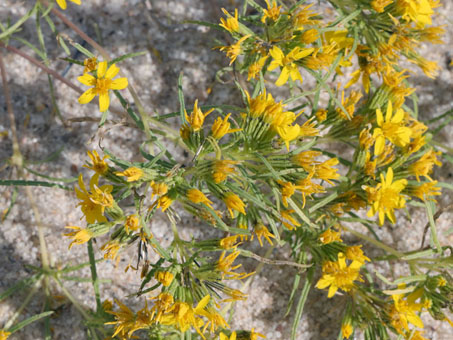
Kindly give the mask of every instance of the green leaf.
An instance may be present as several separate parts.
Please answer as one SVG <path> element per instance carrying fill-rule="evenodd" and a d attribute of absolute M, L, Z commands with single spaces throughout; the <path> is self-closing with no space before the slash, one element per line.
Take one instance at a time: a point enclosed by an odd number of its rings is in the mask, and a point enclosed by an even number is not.
<path fill-rule="evenodd" d="M 67 183 L 72 183 L 77 181 L 78 179 L 78 177 L 63 178 L 58 178 L 45 175 L 31 169 L 27 167 L 24 167 L 27 171 L 35 175 L 40 177 L 45 178 L 52 181 L 57 181 Z"/>
<path fill-rule="evenodd" d="M 17 180 L 0 180 L 0 185 L 11 186 L 38 186 L 45 187 L 58 188 L 70 191 L 74 190 L 73 189 L 69 187 L 54 183 L 47 182 L 41 181 L 37 181 Z"/>
<path fill-rule="evenodd" d="M 66 62 L 79 65 L 82 66 L 84 66 L 84 62 L 82 61 L 77 60 L 67 57 L 63 58 L 60 58 L 60 60 L 66 61 Z"/>
<path fill-rule="evenodd" d="M 183 77 L 183 72 L 180 72 L 180 74 L 178 78 L 178 98 L 180 105 L 180 112 L 179 110 L 180 116 L 180 122 L 181 126 L 185 124 L 186 123 L 185 116 L 185 106 L 183 89 L 182 85 Z"/>
<path fill-rule="evenodd" d="M 199 25 L 209 27 L 220 31 L 224 31 L 228 32 L 225 29 L 217 24 L 213 24 L 208 22 L 195 20 L 186 20 L 181 23 L 186 23 Z"/>
<path fill-rule="evenodd" d="M 437 232 L 436 224 L 434 219 L 435 207 L 434 203 L 430 201 L 425 201 L 425 205 L 428 216 L 429 223 L 431 232 L 431 242 L 435 245 L 436 249 L 437 252 L 442 253 L 442 248 L 438 239 Z"/>
<path fill-rule="evenodd" d="M 9 328 L 7 331 L 13 333 L 30 324 L 38 320 L 46 317 L 54 313 L 53 311 L 48 311 L 33 316 Z"/>
<path fill-rule="evenodd" d="M 12 286 L 5 291 L 0 294 L 0 301 L 2 301 L 14 293 L 19 290 L 23 290 L 30 286 L 41 278 L 41 272 L 30 277 L 28 277 L 17 282 Z"/>
<path fill-rule="evenodd" d="M 144 125 L 142 120 L 132 109 L 128 103 L 120 93 L 118 90 L 115 90 L 113 91 L 115 95 L 119 100 L 124 109 L 125 109 L 131 118 L 133 119 L 137 126 L 138 127 L 143 131 L 144 129 Z"/>
<path fill-rule="evenodd" d="M 14 24 L 0 34 L 0 40 L 4 39 L 15 32 L 19 27 L 23 24 L 32 16 L 34 12 L 37 8 L 40 3 L 41 2 L 36 2 L 32 9 L 29 11 L 23 16 Z"/>
<path fill-rule="evenodd" d="M 308 271 L 306 280 L 302 289 L 296 309 L 296 311 L 294 319 L 291 330 L 291 340 L 296 340 L 297 334 L 297 328 L 301 320 L 302 315 L 304 307 L 305 304 L 308 297 L 308 294 L 311 288 L 313 277 L 314 270 L 311 267 Z"/>
<path fill-rule="evenodd" d="M 137 52 L 129 53 L 119 57 L 115 58 L 109 62 L 108 61 L 108 66 L 118 63 L 125 60 L 129 58 L 133 58 L 139 56 L 144 55 L 148 52 L 144 51 L 140 51 L 142 52 Z"/>

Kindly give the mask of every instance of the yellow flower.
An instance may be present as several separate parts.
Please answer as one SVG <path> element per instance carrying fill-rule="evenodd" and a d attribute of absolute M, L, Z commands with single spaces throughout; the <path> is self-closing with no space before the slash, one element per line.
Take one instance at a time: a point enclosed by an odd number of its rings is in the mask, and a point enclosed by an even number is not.
<path fill-rule="evenodd" d="M 67 4 L 66 0 L 56 0 L 57 4 L 61 7 L 61 9 L 65 10 L 67 8 Z M 81 4 L 81 0 L 69 0 L 72 2 L 78 5 L 80 5 Z"/>
<path fill-rule="evenodd" d="M 284 226 L 290 230 L 294 229 L 296 227 L 302 226 L 301 225 L 295 218 L 290 215 L 296 211 L 292 210 L 283 210 L 280 212 L 282 219 L 281 221 Z M 292 223 L 291 224 L 285 221 L 286 220 Z"/>
<path fill-rule="evenodd" d="M 371 3 L 372 8 L 377 12 L 380 13 L 384 12 L 384 9 L 385 7 L 393 2 L 393 0 L 373 0 Z"/>
<path fill-rule="evenodd" d="M 121 172 L 116 172 L 114 173 L 118 176 L 123 176 L 127 177 L 127 182 L 131 182 L 138 181 L 143 175 L 143 170 L 139 168 L 135 167 L 131 167 Z"/>
<path fill-rule="evenodd" d="M 219 336 L 219 340 L 236 340 L 236 333 L 235 331 L 231 333 L 230 337 L 229 337 L 223 333 L 221 332 Z"/>
<path fill-rule="evenodd" d="M 243 130 L 239 128 L 237 129 L 230 129 L 230 124 L 228 120 L 231 115 L 231 113 L 230 113 L 223 119 L 223 121 L 221 117 L 217 117 L 212 127 L 212 136 L 216 139 L 221 139 L 225 134 L 237 132 Z"/>
<path fill-rule="evenodd" d="M 297 182 L 299 189 L 302 193 L 303 203 L 302 208 L 304 208 L 306 203 L 306 198 L 307 196 L 311 197 L 312 194 L 317 193 L 321 193 L 325 192 L 324 188 L 320 185 L 312 182 L 311 179 L 313 176 L 313 172 L 311 172 L 308 177 Z"/>
<path fill-rule="evenodd" d="M 440 276 L 437 279 L 437 285 L 438 287 L 442 287 L 446 286 L 447 282 L 445 278 Z"/>
<path fill-rule="evenodd" d="M 198 100 L 199 99 L 195 100 L 193 111 L 192 111 L 190 117 L 185 110 L 185 117 L 191 128 L 194 132 L 198 131 L 202 128 L 205 118 L 215 109 L 211 109 L 205 113 L 202 112 L 200 108 L 198 108 Z"/>
<path fill-rule="evenodd" d="M 224 8 L 222 8 L 222 12 L 228 17 L 226 20 L 223 18 L 220 19 L 221 23 L 219 25 L 231 33 L 236 32 L 238 32 L 239 28 L 238 17 L 238 11 L 239 10 L 235 9 L 235 14 L 233 18 Z"/>
<path fill-rule="evenodd" d="M 365 128 L 360 132 L 359 139 L 359 144 L 362 149 L 368 150 L 375 142 L 375 140 L 371 134 L 369 128 Z"/>
<path fill-rule="evenodd" d="M 97 76 L 95 77 L 89 73 L 87 73 L 77 78 L 82 84 L 93 87 L 81 94 L 78 100 L 80 104 L 85 104 L 90 102 L 97 95 L 99 95 L 99 103 L 100 111 L 104 112 L 108 110 L 110 100 L 109 97 L 109 90 L 120 90 L 126 88 L 128 84 L 127 78 L 112 79 L 119 73 L 119 68 L 113 63 L 107 70 L 107 61 L 103 61 L 98 64 L 97 72 Z"/>
<path fill-rule="evenodd" d="M 426 25 L 432 25 L 431 17 L 434 13 L 428 0 L 396 0 L 396 6 L 397 10 L 402 14 L 402 18 L 409 22 L 415 22 L 418 26 L 422 28 Z"/>
<path fill-rule="evenodd" d="M 233 266 L 234 261 L 239 255 L 241 251 L 234 251 L 229 255 L 225 257 L 226 252 L 222 252 L 220 257 L 216 264 L 216 269 L 222 273 L 222 279 L 229 279 L 240 280 L 254 274 L 252 273 L 238 273 L 233 271 L 243 266 L 240 264 Z"/>
<path fill-rule="evenodd" d="M 353 117 L 355 109 L 355 106 L 362 96 L 362 92 L 351 91 L 351 93 L 349 97 L 345 100 L 344 93 L 344 91 L 342 91 L 342 95 L 341 102 L 345 111 L 343 109 L 339 108 L 336 109 L 337 112 L 342 119 L 348 120 Z"/>
<path fill-rule="evenodd" d="M 333 230 L 332 229 L 328 229 L 322 233 L 318 238 L 323 244 L 328 244 L 334 242 L 342 242 L 341 235 L 341 233 Z"/>
<path fill-rule="evenodd" d="M 174 302 L 174 300 L 173 296 L 169 294 L 164 292 L 153 298 L 150 299 L 155 301 L 154 302 L 154 306 L 150 309 L 151 315 L 151 319 L 159 323 L 163 314 L 167 312 L 172 306 Z"/>
<path fill-rule="evenodd" d="M 63 235 L 66 236 L 70 237 L 74 240 L 70 243 L 69 248 L 70 249 L 75 244 L 79 245 L 87 242 L 91 239 L 93 235 L 91 231 L 88 229 L 81 229 L 80 227 L 74 226 L 66 226 L 65 228 L 69 229 L 73 229 L 76 231 L 69 232 Z"/>
<path fill-rule="evenodd" d="M 104 175 L 108 170 L 108 165 L 104 160 L 109 157 L 106 155 L 101 159 L 99 155 L 96 150 L 92 150 L 94 151 L 89 151 L 87 152 L 92 162 L 92 165 L 84 165 L 84 168 L 85 167 L 92 170 L 101 175 Z"/>
<path fill-rule="evenodd" d="M 300 126 L 300 130 L 299 137 L 316 136 L 319 134 L 319 129 L 313 127 L 317 124 L 314 121 L 313 123 L 313 119 L 308 119 L 304 124 Z"/>
<path fill-rule="evenodd" d="M 135 331 L 148 327 L 148 322 L 137 316 L 140 312 L 136 314 L 130 309 L 125 305 L 119 301 L 115 299 L 115 303 L 116 302 L 120 309 L 119 311 L 106 311 L 110 314 L 114 315 L 116 321 L 112 322 L 108 322 L 105 324 L 111 324 L 115 325 L 115 331 L 111 338 L 114 338 L 117 334 L 121 338 L 130 338 Z M 147 311 L 145 306 L 143 312 Z"/>
<path fill-rule="evenodd" d="M 231 192 L 228 192 L 223 199 L 229 211 L 232 218 L 234 218 L 234 214 L 233 209 L 245 215 L 246 213 L 244 207 L 245 209 L 245 205 L 243 202 L 239 197 L 239 196 Z"/>
<path fill-rule="evenodd" d="M 368 217 L 373 217 L 377 212 L 379 216 L 379 223 L 382 227 L 386 216 L 393 225 L 396 221 L 394 213 L 394 209 L 403 209 L 406 201 L 400 193 L 407 186 L 407 180 L 403 179 L 393 182 L 393 170 L 390 166 L 387 171 L 387 175 L 385 178 L 383 174 L 380 175 L 381 179 L 381 183 L 378 184 L 376 188 L 364 187 L 368 194 L 368 201 L 371 205 L 371 207 L 367 214 Z"/>
<path fill-rule="evenodd" d="M 277 46 L 274 46 L 269 52 L 273 59 L 269 66 L 269 70 L 271 71 L 278 67 L 282 67 L 281 73 L 275 84 L 278 86 L 281 86 L 286 83 L 289 77 L 294 81 L 298 80 L 301 82 L 303 81 L 302 77 L 298 69 L 298 66 L 293 62 L 303 58 L 311 54 L 314 50 L 314 48 L 302 49 L 300 47 L 296 47 L 285 56 L 281 49 Z"/>
<path fill-rule="evenodd" d="M 228 175 L 236 172 L 234 166 L 234 165 L 238 163 L 237 161 L 227 160 L 216 160 L 214 163 L 213 168 L 213 172 L 212 176 L 215 183 L 217 184 L 222 182 L 226 180 Z"/>
<path fill-rule="evenodd" d="M 347 323 L 343 323 L 341 327 L 342 336 L 345 338 L 349 339 L 353 332 L 353 328 L 350 322 L 345 322 Z"/>
<path fill-rule="evenodd" d="M 257 76 L 264 66 L 265 63 L 268 57 L 269 56 L 263 56 L 265 57 L 261 57 L 257 62 L 252 63 L 249 67 L 248 72 L 248 76 L 247 80 L 250 81 L 250 79 L 256 79 Z"/>
<path fill-rule="evenodd" d="M 121 245 L 116 241 L 107 241 L 101 248 L 101 250 L 104 251 L 104 256 L 103 254 L 104 259 L 109 259 L 114 260 L 117 258 L 119 250 L 121 249 Z M 117 260 L 117 264 L 120 259 L 119 257 Z"/>
<path fill-rule="evenodd" d="M 189 189 L 187 193 L 187 198 L 192 202 L 196 204 L 201 203 L 203 203 L 209 206 L 211 206 L 211 205 L 213 202 L 208 199 L 204 194 L 204 193 L 199 190 L 195 188 L 191 188 L 193 189 Z"/>
<path fill-rule="evenodd" d="M 432 182 L 432 178 L 428 175 L 432 172 L 434 165 L 440 166 L 443 164 L 435 157 L 441 155 L 441 151 L 437 152 L 431 150 L 426 152 L 422 157 L 415 162 L 409 166 L 408 171 L 412 174 L 416 176 L 418 183 L 420 180 L 420 176 L 423 176 L 427 178 Z"/>
<path fill-rule="evenodd" d="M 373 134 L 373 138 L 375 138 L 375 155 L 378 156 L 384 151 L 385 141 L 388 140 L 393 144 L 399 147 L 404 147 L 409 144 L 412 133 L 412 130 L 408 127 L 403 126 L 404 122 L 404 111 L 401 109 L 397 109 L 396 113 L 393 115 L 392 103 L 389 101 L 385 118 L 385 121 L 381 110 L 377 109 L 376 113 L 377 117 L 377 123 L 379 127 L 374 129 Z"/>
<path fill-rule="evenodd" d="M 391 323 L 394 328 L 401 334 L 404 330 L 409 332 L 408 322 L 419 328 L 424 328 L 424 324 L 420 318 L 416 313 L 422 309 L 422 303 L 414 303 L 419 298 L 420 294 L 418 291 L 415 291 L 409 295 L 406 300 L 403 298 L 404 294 L 396 294 L 392 295 L 392 297 L 394 304 L 390 312 Z M 405 287 L 400 285 L 399 287 Z"/>
<path fill-rule="evenodd" d="M 84 61 L 84 69 L 83 73 L 92 72 L 96 70 L 98 66 L 98 62 L 96 57 L 92 57 L 94 58 L 86 58 Z"/>
<path fill-rule="evenodd" d="M 357 246 L 348 246 L 346 252 L 346 258 L 353 261 L 357 261 L 363 264 L 367 261 L 369 262 L 371 260 L 366 256 L 365 256 L 361 248 L 362 246 L 363 245 L 359 245 Z"/>
<path fill-rule="evenodd" d="M 323 275 L 317 283 L 315 288 L 322 289 L 329 287 L 328 298 L 332 298 L 339 288 L 347 292 L 351 290 L 354 286 L 354 281 L 357 280 L 362 281 L 359 273 L 362 263 L 353 260 L 349 267 L 346 263 L 346 256 L 342 253 L 338 253 L 338 260 L 335 262 L 328 261 L 323 264 Z"/>
<path fill-rule="evenodd" d="M 284 182 L 286 181 L 277 180 L 278 184 L 282 186 L 281 191 L 283 205 L 286 207 L 288 207 L 287 199 L 291 197 L 295 192 L 297 188 L 297 186 L 290 182 Z"/>
<path fill-rule="evenodd" d="M 272 1 L 272 6 L 269 1 L 270 0 L 265 0 L 265 1 L 267 5 L 267 9 L 263 9 L 264 14 L 263 15 L 261 19 L 261 23 L 266 23 L 266 19 L 268 18 L 273 21 L 276 22 L 280 15 L 280 10 L 282 6 L 277 6 L 277 4 L 275 0 Z"/>
<path fill-rule="evenodd" d="M 306 171 L 310 173 L 311 172 L 312 172 L 315 167 L 319 162 L 314 160 L 314 159 L 322 154 L 321 152 L 317 151 L 303 151 L 296 155 L 295 155 L 291 158 L 292 162 L 300 166 Z"/>
<path fill-rule="evenodd" d="M 157 208 L 161 208 L 163 213 L 164 212 L 170 207 L 174 200 L 167 195 L 163 196 L 161 196 L 157 201 Z"/>
<path fill-rule="evenodd" d="M 168 314 L 163 315 L 161 318 L 160 323 L 164 325 L 176 325 L 181 332 L 186 332 L 191 326 L 195 328 L 198 333 L 204 338 L 200 328 L 204 325 L 203 320 L 196 315 L 200 315 L 209 302 L 211 296 L 206 295 L 203 299 L 199 301 L 198 305 L 194 309 L 192 306 L 185 302 L 178 301 L 169 309 Z"/>
<path fill-rule="evenodd" d="M 324 180 L 330 184 L 333 185 L 335 184 L 330 180 L 334 179 L 338 179 L 341 175 L 337 173 L 338 169 L 332 167 L 338 164 L 339 162 L 337 158 L 332 158 L 328 160 L 322 163 L 315 166 L 314 171 L 314 177 L 317 178 Z"/>
<path fill-rule="evenodd" d="M 416 59 L 409 59 L 410 62 L 415 64 L 422 69 L 426 76 L 433 79 L 437 76 L 438 72 L 440 69 L 439 65 L 434 61 L 430 61 L 418 55 L 417 54 L 414 58 Z"/>
<path fill-rule="evenodd" d="M 327 119 L 327 115 L 328 111 L 324 109 L 322 109 L 318 110 L 315 114 L 317 119 L 319 123 L 321 123 Z"/>
<path fill-rule="evenodd" d="M 169 287 L 172 282 L 174 278 L 174 274 L 170 273 L 172 272 L 163 271 L 159 271 L 155 273 L 155 279 L 161 283 L 164 286 Z"/>
<path fill-rule="evenodd" d="M 160 196 L 165 195 L 168 191 L 168 186 L 166 183 L 160 182 L 155 183 L 157 182 L 152 181 L 150 184 L 150 185 L 152 189 L 151 200 L 154 196 L 155 195 Z"/>
<path fill-rule="evenodd" d="M 258 337 L 265 338 L 266 338 L 266 336 L 260 333 L 254 331 L 254 328 L 252 328 L 252 330 L 250 332 L 249 336 L 250 340 L 258 340 Z"/>
<path fill-rule="evenodd" d="M 234 62 L 241 53 L 242 51 L 241 44 L 252 35 L 246 35 L 239 39 L 236 43 L 229 46 L 222 46 L 219 48 L 221 51 L 225 51 L 226 54 L 228 58 L 230 58 L 230 65 Z"/>
<path fill-rule="evenodd" d="M 141 228 L 139 218 L 137 217 L 138 216 L 134 214 L 129 216 L 126 219 L 124 227 L 125 227 L 126 233 L 129 233 L 129 230 L 136 231 L 140 229 Z"/>
<path fill-rule="evenodd" d="M 277 127 L 276 131 L 277 131 L 280 137 L 284 142 L 288 152 L 289 150 L 289 143 L 294 140 L 298 138 L 300 134 L 300 130 L 301 130 L 300 126 L 296 124 L 297 125 L 286 125 L 281 127 Z"/>
<path fill-rule="evenodd" d="M 320 15 L 319 14 L 309 9 L 314 5 L 310 4 L 306 6 L 299 6 L 299 8 L 297 12 L 292 17 L 293 21 L 293 25 L 299 30 L 303 30 L 305 25 L 309 25 L 313 26 L 318 24 L 319 22 L 320 21 L 316 20 L 310 18 L 313 17 Z M 311 31 L 313 30 L 308 30 Z M 304 42 L 307 43 L 309 42 Z"/>
<path fill-rule="evenodd" d="M 431 182 L 427 182 L 420 185 L 414 188 L 412 192 L 412 195 L 417 197 L 423 201 L 430 200 L 435 202 L 435 200 L 431 197 L 441 195 L 441 188 L 435 185 L 439 182 L 437 181 L 433 181 Z"/>
<path fill-rule="evenodd" d="M 226 250 L 234 248 L 235 248 L 241 243 L 237 243 L 237 238 L 238 240 L 239 235 L 234 235 L 226 237 L 222 239 L 221 239 L 219 243 L 220 247 Z"/>
<path fill-rule="evenodd" d="M 113 186 L 109 185 L 98 186 L 99 175 L 95 174 L 90 181 L 90 192 L 88 192 L 83 181 L 83 177 L 81 173 L 79 176 L 78 182 L 80 189 L 75 188 L 77 198 L 82 201 L 78 204 L 86 218 L 87 223 L 91 224 L 96 222 L 106 222 L 107 220 L 105 216 L 103 216 L 105 208 L 113 208 L 114 200 L 111 194 L 110 194 L 113 189 Z"/>
<path fill-rule="evenodd" d="M 271 233 L 269 231 L 266 227 L 265 225 L 260 222 L 254 227 L 254 231 L 257 236 L 260 246 L 264 246 L 263 245 L 261 238 L 263 237 L 268 241 L 270 245 L 273 245 L 271 238 L 275 238 L 275 236 Z"/>

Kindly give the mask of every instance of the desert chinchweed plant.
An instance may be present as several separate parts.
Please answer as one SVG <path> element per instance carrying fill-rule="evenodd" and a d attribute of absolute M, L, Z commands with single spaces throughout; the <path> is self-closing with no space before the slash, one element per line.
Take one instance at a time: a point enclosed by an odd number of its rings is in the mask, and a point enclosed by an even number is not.
<path fill-rule="evenodd" d="M 114 94 L 135 125 L 146 135 L 149 151 L 138 145 L 144 162 L 130 162 L 104 148 L 101 154 L 94 150 L 89 152 L 86 164 L 90 176 L 79 175 L 75 190 L 84 219 L 82 225 L 66 226 L 65 236 L 70 248 L 87 244 L 96 296 L 97 310 L 85 315 L 91 338 L 115 338 L 255 340 L 267 337 L 252 326 L 247 330 L 231 329 L 225 311 L 234 311 L 234 303 L 249 297 L 231 281 L 247 282 L 257 273 L 243 270 L 239 257 L 249 257 L 269 265 L 292 266 L 297 269 L 290 305 L 295 312 L 290 339 L 297 339 L 297 329 L 310 289 L 322 290 L 328 298 L 343 297 L 343 317 L 338 338 L 352 338 L 354 334 L 363 334 L 365 339 L 425 339 L 421 313 L 429 313 L 433 319 L 453 324 L 447 314 L 452 311 L 453 279 L 448 271 L 452 269 L 451 248 L 440 244 L 436 229 L 436 196 L 441 195 L 441 187 L 451 191 L 451 187 L 432 178 L 433 168 L 442 164 L 442 151 L 436 148 L 427 125 L 419 120 L 415 89 L 410 87 L 410 72 L 402 67 L 401 61 L 413 62 L 428 77 L 434 78 L 439 66 L 418 54 L 420 42 L 440 44 L 445 28 L 433 26 L 432 18 L 440 2 L 431 0 L 330 0 L 320 7 L 306 1 L 248 1 L 230 13 L 224 9 L 220 24 L 195 22 L 224 32 L 229 42 L 223 41 L 214 47 L 224 53 L 230 62 L 223 74 L 230 72 L 242 101 L 241 105 L 202 105 L 198 100 L 187 106 L 180 86 L 180 111 L 166 117 L 147 116 L 132 85 L 134 81 L 121 75 L 118 64 L 136 54 L 111 59 L 102 48 L 88 37 L 84 37 L 94 50 L 73 44 L 86 58 L 65 60 L 80 70 L 79 82 L 89 87 L 79 94 L 79 103 L 86 104 L 99 96 L 100 126 L 105 124 L 109 110 L 110 96 Z M 125 247 L 137 246 L 138 266 L 129 258 L 126 270 L 135 270 L 142 281 L 140 288 L 129 293 L 143 301 L 143 308 L 135 311 L 120 301 L 101 300 L 92 240 L 108 234 L 108 241 L 99 246 L 104 258 L 118 261 Z M 425 209 L 429 219 L 430 242 L 410 251 L 399 251 L 382 242 L 374 232 L 387 222 L 397 227 L 409 205 Z M 205 224 L 219 230 L 220 238 L 184 239 L 179 236 L 179 214 L 183 210 L 196 216 Z M 157 212 L 165 214 L 171 227 L 172 243 L 165 248 L 154 235 L 150 223 Z M 286 247 L 290 250 L 285 260 L 259 256 L 247 249 L 250 242 L 258 242 L 262 248 Z M 390 281 L 377 263 L 404 264 L 410 274 Z M 52 14 L 65 18 L 50 2 L 36 2 L 33 11 L 51 21 Z M 180 164 L 164 145 L 172 141 L 191 156 L 187 162 Z M 71 10 L 72 2 L 83 6 L 83 1 L 56 0 L 61 9 Z M 2 49 L 15 31 L 2 26 Z M 166 122 L 166 118 L 180 116 L 179 132 Z M 8 325 L 0 333 L 1 340 L 20 327 Z M 130 105 L 121 93 L 130 90 L 136 105 Z M 160 257 L 154 264 L 148 260 L 149 251 Z M 272 93 L 278 86 L 280 95 L 280 101 Z M 53 271 L 48 268 L 39 275 L 49 275 Z M 372 256 L 363 249 L 375 248 Z M 50 313 L 35 318 L 48 318 Z M 344 239 L 356 241 L 349 245 Z"/>

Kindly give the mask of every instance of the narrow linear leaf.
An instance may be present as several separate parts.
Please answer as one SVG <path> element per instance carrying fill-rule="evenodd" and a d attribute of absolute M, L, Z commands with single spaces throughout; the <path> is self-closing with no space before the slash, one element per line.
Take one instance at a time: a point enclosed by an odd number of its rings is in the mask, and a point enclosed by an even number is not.
<path fill-rule="evenodd" d="M 54 313 L 53 311 L 48 311 L 33 316 L 9 328 L 7 331 L 13 333 L 30 324 L 38 320 L 46 317 Z"/>

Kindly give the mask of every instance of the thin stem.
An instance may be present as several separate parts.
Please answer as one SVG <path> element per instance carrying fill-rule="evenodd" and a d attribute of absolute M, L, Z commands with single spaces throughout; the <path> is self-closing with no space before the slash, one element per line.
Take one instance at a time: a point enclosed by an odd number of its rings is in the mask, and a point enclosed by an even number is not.
<path fill-rule="evenodd" d="M 360 238 L 394 255 L 399 258 L 401 258 L 405 256 L 404 254 L 379 241 L 369 237 L 346 226 L 344 225 L 341 227 L 355 236 Z"/>
<path fill-rule="evenodd" d="M 102 310 L 102 305 L 100 295 L 99 280 L 97 274 L 96 268 L 96 264 L 93 247 L 91 238 L 87 244 L 89 258 L 91 273 L 93 286 L 94 288 L 96 303 L 96 309 L 98 313 Z"/>
<path fill-rule="evenodd" d="M 12 133 L 13 150 L 12 161 L 13 165 L 17 168 L 19 178 L 25 178 L 23 168 L 23 157 L 20 151 L 13 108 L 5 67 L 3 59 L 3 55 L 0 51 L 0 63 L 1 75 L 8 115 L 10 122 L 10 126 Z M 43 230 L 44 229 L 39 212 L 35 203 L 33 195 L 29 187 L 25 187 L 25 189 L 29 202 L 34 214 L 38 231 L 39 245 L 40 243 L 41 260 L 43 268 L 46 272 L 49 268 L 49 258 Z M 45 279 L 46 293 L 47 291 L 47 279 Z"/>
<path fill-rule="evenodd" d="M 35 293 L 36 293 L 40 286 L 42 278 L 36 282 L 33 285 L 31 290 L 25 298 L 25 299 L 21 305 L 15 312 L 11 317 L 5 324 L 3 328 L 3 329 L 7 329 L 11 327 L 14 323 L 15 321 L 22 312 L 28 305 L 29 304 L 31 299 Z"/>
<path fill-rule="evenodd" d="M 0 43 L 0 47 L 2 47 L 14 53 L 19 55 L 33 64 L 37 66 L 60 81 L 80 94 L 82 94 L 84 91 L 63 77 L 55 71 L 49 68 L 42 63 L 18 49 L 11 46 L 7 46 L 1 42 Z"/>
<path fill-rule="evenodd" d="M 86 320 L 90 320 L 90 316 L 89 315 L 85 310 L 79 303 L 75 298 L 64 286 L 58 279 L 54 278 L 55 281 L 60 287 L 65 296 L 69 299 L 74 306 L 82 315 Z"/>

